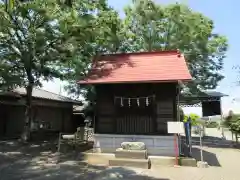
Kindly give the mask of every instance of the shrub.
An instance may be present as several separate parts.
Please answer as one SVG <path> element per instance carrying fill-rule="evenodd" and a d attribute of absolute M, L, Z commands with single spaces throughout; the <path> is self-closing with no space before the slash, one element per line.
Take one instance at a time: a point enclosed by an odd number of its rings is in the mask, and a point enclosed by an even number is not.
<path fill-rule="evenodd" d="M 225 118 L 224 125 L 230 129 L 230 131 L 231 131 L 235 133 L 240 133 L 240 114 L 232 114 L 230 115 Z"/>
<path fill-rule="evenodd" d="M 192 113 L 190 115 L 191 120 L 193 125 L 198 125 L 198 119 L 201 117 L 196 114 Z"/>
<path fill-rule="evenodd" d="M 187 122 L 188 121 L 188 117 L 190 116 L 184 115 L 183 122 Z"/>
<path fill-rule="evenodd" d="M 209 128 L 218 128 L 219 127 L 219 123 L 212 121 L 208 123 L 206 123 L 206 127 Z"/>
<path fill-rule="evenodd" d="M 200 132 L 198 128 L 194 128 L 193 130 L 193 134 L 199 135 L 200 133 Z"/>
<path fill-rule="evenodd" d="M 191 113 L 187 116 L 188 115 L 184 115 L 184 120 L 182 121 L 187 122 L 187 121 L 190 116 L 191 122 L 191 123 L 194 127 L 195 126 L 199 124 L 198 122 L 198 119 L 201 117 L 196 114 L 192 113 Z"/>

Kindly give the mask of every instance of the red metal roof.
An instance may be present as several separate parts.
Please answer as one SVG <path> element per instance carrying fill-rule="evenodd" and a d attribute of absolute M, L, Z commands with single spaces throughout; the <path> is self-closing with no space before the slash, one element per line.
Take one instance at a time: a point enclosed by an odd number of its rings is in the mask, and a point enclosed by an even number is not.
<path fill-rule="evenodd" d="M 186 81 L 191 80 L 192 78 L 187 67 L 186 62 L 184 56 L 177 51 L 162 51 L 158 52 L 141 52 L 135 53 L 115 54 L 103 55 L 99 57 L 94 60 L 92 68 L 86 78 L 78 82 L 80 84 L 90 84 L 113 83 L 120 83 L 143 82 L 150 82 L 173 81 L 179 81 L 177 80 Z"/>

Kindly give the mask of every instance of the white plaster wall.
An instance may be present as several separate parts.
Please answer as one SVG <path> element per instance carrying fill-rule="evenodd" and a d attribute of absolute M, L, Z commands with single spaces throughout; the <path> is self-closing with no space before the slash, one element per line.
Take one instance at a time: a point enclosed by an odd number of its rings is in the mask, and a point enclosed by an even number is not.
<path fill-rule="evenodd" d="M 174 143 L 174 136 L 158 136 L 138 135 L 124 135 L 104 134 L 94 134 L 94 148 L 102 152 L 115 152 L 116 148 L 119 148 L 122 142 L 127 142 L 131 141 L 144 142 L 147 148 L 148 153 L 149 155 L 170 156 L 175 156 Z"/>

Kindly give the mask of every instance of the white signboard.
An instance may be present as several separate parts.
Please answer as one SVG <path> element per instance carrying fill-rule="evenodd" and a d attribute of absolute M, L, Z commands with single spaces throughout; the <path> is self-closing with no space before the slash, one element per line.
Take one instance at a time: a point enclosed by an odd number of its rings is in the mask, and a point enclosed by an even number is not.
<path fill-rule="evenodd" d="M 168 129 L 168 133 L 175 134 L 180 134 L 185 133 L 184 129 L 184 125 L 183 122 L 167 122 Z"/>

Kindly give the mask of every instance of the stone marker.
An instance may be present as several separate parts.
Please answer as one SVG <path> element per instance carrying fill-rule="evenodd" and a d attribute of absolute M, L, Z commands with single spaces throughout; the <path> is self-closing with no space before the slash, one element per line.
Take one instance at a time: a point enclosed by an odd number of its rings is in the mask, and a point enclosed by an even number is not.
<path fill-rule="evenodd" d="M 59 163 L 60 159 L 61 152 L 60 154 L 60 152 L 57 152 L 53 154 L 48 158 L 48 163 L 55 164 Z"/>
<path fill-rule="evenodd" d="M 146 147 L 144 143 L 142 142 L 122 142 L 121 145 L 122 149 L 129 150 L 146 150 Z"/>
<path fill-rule="evenodd" d="M 203 161 L 198 161 L 197 163 L 197 167 L 200 168 L 208 168 L 208 163 Z"/>
<path fill-rule="evenodd" d="M 75 137 L 75 135 L 62 135 L 62 138 L 65 140 L 69 139 L 68 140 L 76 138 Z"/>

